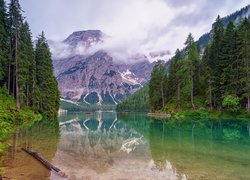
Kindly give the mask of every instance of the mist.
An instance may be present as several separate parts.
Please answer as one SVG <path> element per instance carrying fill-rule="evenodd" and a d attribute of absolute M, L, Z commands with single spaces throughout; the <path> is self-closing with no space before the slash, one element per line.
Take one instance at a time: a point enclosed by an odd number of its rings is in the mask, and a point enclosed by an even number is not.
<path fill-rule="evenodd" d="M 136 56 L 144 55 L 148 57 L 151 62 L 158 58 L 153 58 L 149 55 L 156 52 L 169 52 L 166 56 L 161 58 L 166 60 L 172 56 L 177 48 L 183 48 L 186 36 L 191 32 L 196 40 L 203 34 L 211 30 L 211 25 L 215 20 L 217 15 L 225 16 L 249 4 L 248 0 L 224 0 L 220 1 L 212 0 L 193 0 L 189 1 L 173 0 L 142 0 L 138 1 L 132 0 L 123 1 L 111 0 L 76 0 L 72 1 L 64 0 L 46 0 L 42 1 L 26 0 L 20 0 L 21 4 L 28 18 L 27 19 L 31 26 L 35 38 L 43 29 L 47 38 L 58 45 L 52 47 L 52 52 L 54 57 L 64 57 L 72 55 L 68 50 L 66 45 L 61 43 L 69 35 L 75 31 L 97 29 L 111 37 L 109 39 L 105 39 L 104 43 L 98 45 L 85 51 L 80 45 L 73 53 L 80 54 L 89 53 L 98 49 L 102 49 L 108 52 L 118 61 L 125 61 L 131 57 Z"/>

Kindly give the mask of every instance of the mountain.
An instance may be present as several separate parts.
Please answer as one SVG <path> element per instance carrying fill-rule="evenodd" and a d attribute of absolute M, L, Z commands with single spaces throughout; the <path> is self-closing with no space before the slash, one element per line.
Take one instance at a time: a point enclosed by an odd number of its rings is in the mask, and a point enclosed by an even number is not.
<path fill-rule="evenodd" d="M 240 10 L 233 13 L 232 14 L 222 18 L 223 19 L 221 19 L 224 26 L 226 27 L 229 22 L 231 21 L 236 23 L 240 20 L 245 17 L 249 17 L 250 15 L 250 5 L 247 6 L 241 9 Z M 201 48 L 204 48 L 208 43 L 211 38 L 211 33 L 213 32 L 209 31 L 211 32 L 206 33 L 199 38 L 198 42 Z"/>
<path fill-rule="evenodd" d="M 118 103 L 141 88 L 149 79 L 154 63 L 150 63 L 144 56 L 135 57 L 135 63 L 126 64 L 117 60 L 115 61 L 111 55 L 103 50 L 100 49 L 92 52 L 90 49 L 103 42 L 108 36 L 98 30 L 89 30 L 87 31 L 79 31 L 73 33 L 62 42 L 64 47 L 63 52 L 68 56 L 54 57 L 53 61 L 54 67 L 54 73 L 56 76 L 62 98 L 76 102 L 80 102 L 88 104 L 96 104 L 100 105 L 109 104 L 116 104 Z M 58 45 L 51 42 L 52 50 Z"/>

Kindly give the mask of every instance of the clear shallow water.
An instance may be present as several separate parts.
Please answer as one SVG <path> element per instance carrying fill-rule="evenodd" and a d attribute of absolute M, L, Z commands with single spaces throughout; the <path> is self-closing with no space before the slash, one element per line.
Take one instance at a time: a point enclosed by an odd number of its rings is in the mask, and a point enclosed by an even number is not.
<path fill-rule="evenodd" d="M 13 179 L 61 179 L 55 172 L 50 173 L 41 165 L 36 161 L 20 150 L 22 147 L 31 146 L 56 166 L 63 170 L 68 175 L 68 179 L 250 179 L 250 120 L 233 120 L 227 121 L 202 119 L 198 121 L 190 120 L 174 121 L 158 120 L 139 114 L 135 114 L 123 115 L 112 112 L 97 112 L 92 115 L 81 114 L 77 113 L 64 115 L 60 116 L 60 125 L 54 122 L 41 122 L 27 130 L 17 132 L 13 139 L 13 146 L 6 153 L 4 160 L 5 164 L 4 175 Z"/>

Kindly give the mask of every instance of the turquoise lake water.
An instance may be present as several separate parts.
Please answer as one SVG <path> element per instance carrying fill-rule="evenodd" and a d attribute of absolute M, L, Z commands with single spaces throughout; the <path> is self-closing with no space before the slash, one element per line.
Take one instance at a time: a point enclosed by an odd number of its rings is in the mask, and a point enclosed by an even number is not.
<path fill-rule="evenodd" d="M 33 158 L 21 151 L 21 147 L 25 147 L 29 146 L 38 151 L 47 159 L 67 174 L 69 179 L 160 179 L 250 179 L 250 120 L 238 119 L 231 119 L 227 120 L 219 119 L 184 119 L 180 120 L 168 119 L 159 119 L 148 117 L 144 114 L 118 114 L 115 112 L 97 112 L 89 115 L 82 113 L 71 113 L 59 116 L 59 124 L 56 122 L 41 122 L 26 130 L 19 130 L 14 136 L 12 140 L 13 146 L 7 150 L 4 160 L 5 164 L 4 175 L 13 179 L 63 179 L 54 172 L 49 172 Z"/>

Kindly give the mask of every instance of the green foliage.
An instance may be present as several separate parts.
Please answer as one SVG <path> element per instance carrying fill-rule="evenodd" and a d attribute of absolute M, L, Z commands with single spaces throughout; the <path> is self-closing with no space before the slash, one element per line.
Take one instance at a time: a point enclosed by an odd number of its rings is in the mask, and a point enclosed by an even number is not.
<path fill-rule="evenodd" d="M 166 69 L 162 61 L 157 62 L 152 72 L 149 87 L 149 102 L 151 111 L 175 113 L 178 109 L 178 114 L 182 116 L 206 117 L 212 114 L 220 115 L 212 111 L 205 111 L 209 108 L 211 110 L 221 110 L 223 106 L 227 111 L 221 114 L 225 116 L 238 112 L 245 114 L 244 117 L 248 117 L 250 106 L 250 48 L 249 44 L 250 42 L 250 19 L 246 18 L 242 20 L 237 24 L 231 22 L 227 23 L 227 27 L 224 27 L 219 15 L 214 23 L 209 44 L 205 47 L 203 55 L 200 59 L 200 51 L 199 47 L 192 37 L 192 34 L 189 34 L 185 43 L 186 47 L 181 52 L 177 49 L 175 56 L 171 59 L 168 73 L 166 73 Z M 246 107 L 247 111 L 240 109 Z M 131 96 L 131 99 L 136 96 Z M 192 109 L 194 111 L 188 111 Z"/>
<path fill-rule="evenodd" d="M 6 87 L 5 89 L 0 89 L 0 156 L 3 151 L 8 145 L 9 144 L 4 141 L 11 133 L 13 133 L 16 127 L 23 127 L 28 126 L 34 122 L 34 121 L 38 121 L 41 119 L 41 115 L 37 114 L 34 114 L 29 107 L 27 107 L 22 110 L 18 111 L 13 97 L 8 95 Z"/>
<path fill-rule="evenodd" d="M 149 83 L 149 102 L 151 109 L 153 112 L 162 107 L 164 107 L 166 99 L 167 93 L 167 75 L 165 63 L 166 62 L 158 60 L 151 73 L 151 77 Z"/>
<path fill-rule="evenodd" d="M 176 117 L 186 117 L 201 118 L 206 118 L 210 116 L 210 115 L 209 111 L 205 110 L 186 110 L 184 111 L 180 111 L 175 114 Z"/>
<path fill-rule="evenodd" d="M 149 88 L 147 84 L 146 86 L 139 90 L 117 105 L 116 110 L 120 112 L 128 111 L 141 112 L 148 112 L 150 109 L 148 95 Z"/>
<path fill-rule="evenodd" d="M 33 44 L 28 23 L 24 21 L 23 12 L 19 3 L 19 0 L 10 0 L 7 13 L 4 0 L 0 0 L 0 155 L 8 145 L 4 140 L 13 132 L 16 127 L 25 127 L 30 126 L 33 122 L 41 119 L 43 117 L 37 112 L 42 112 L 43 110 L 40 105 L 44 101 L 49 105 L 44 111 L 47 117 L 54 119 L 57 115 L 57 111 L 59 107 L 59 94 L 56 80 L 53 75 L 52 68 L 53 70 L 52 62 L 47 45 L 44 51 L 40 51 L 40 46 L 37 46 L 40 57 L 48 57 L 47 59 L 43 58 L 38 58 L 40 63 L 36 64 L 35 60 Z M 37 83 L 37 79 L 36 75 L 40 65 L 45 68 L 46 72 L 47 83 L 42 85 Z M 42 66 L 43 62 L 40 61 L 49 62 L 46 66 Z M 40 87 L 46 86 L 46 90 Z M 43 73 L 40 70 L 39 73 Z M 42 93 L 48 93 L 45 95 Z"/>
<path fill-rule="evenodd" d="M 51 55 L 47 41 L 43 32 L 42 33 L 39 37 L 38 36 L 35 53 L 36 69 L 37 89 L 38 89 L 37 93 L 35 96 L 37 103 L 34 108 L 38 110 L 38 112 L 43 113 L 46 117 L 50 119 L 54 119 L 56 118 L 60 103 L 60 97 L 58 89 L 57 81 L 53 75 L 53 68 Z"/>
<path fill-rule="evenodd" d="M 23 11 L 18 0 L 11 0 L 8 6 L 8 14 L 6 12 L 5 1 L 0 0 L 0 88 L 7 84 L 8 94 L 14 97 L 18 111 L 25 111 L 26 106 L 32 107 L 33 112 L 39 112 L 51 119 L 55 119 L 57 115 L 57 111 L 60 103 L 59 96 L 59 92 L 57 86 L 57 82 L 53 74 L 53 67 L 48 45 L 43 32 L 38 38 L 36 46 L 36 50 L 34 50 L 29 24 L 24 19 L 23 14 L 22 16 Z M 20 117 L 20 122 L 28 118 L 24 114 L 24 117 Z"/>
<path fill-rule="evenodd" d="M 0 84 L 1 86 L 1 82 L 5 80 L 7 77 L 7 73 L 8 55 L 8 49 L 9 47 L 7 41 L 8 43 L 7 25 L 7 16 L 5 4 L 4 0 L 0 0 Z"/>
<path fill-rule="evenodd" d="M 238 71 L 238 79 L 237 84 L 239 91 L 237 95 L 239 95 L 239 94 L 244 97 L 245 103 L 248 110 L 249 112 L 250 110 L 250 45 L 249 47 L 250 41 L 250 30 L 249 32 L 250 26 L 250 18 L 245 18 L 241 23 L 238 28 L 237 35 L 236 44 L 237 42 L 237 64 L 239 64 Z"/>
<path fill-rule="evenodd" d="M 222 103 L 223 107 L 227 108 L 228 110 L 234 113 L 236 113 L 239 109 L 240 108 L 239 105 L 239 98 L 236 96 L 229 95 L 224 98 Z"/>
<path fill-rule="evenodd" d="M 225 139 L 230 140 L 237 140 L 241 138 L 241 135 L 239 130 L 231 129 L 223 129 L 223 134 Z"/>

